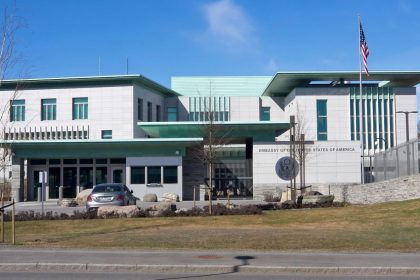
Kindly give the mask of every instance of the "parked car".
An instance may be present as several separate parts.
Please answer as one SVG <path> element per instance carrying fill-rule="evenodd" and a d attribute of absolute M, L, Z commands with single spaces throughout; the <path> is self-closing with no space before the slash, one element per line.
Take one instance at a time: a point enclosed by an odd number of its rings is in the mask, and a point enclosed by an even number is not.
<path fill-rule="evenodd" d="M 88 210 L 94 209 L 103 206 L 115 206 L 136 205 L 137 198 L 133 195 L 133 191 L 128 189 L 128 187 L 123 184 L 117 183 L 107 183 L 103 184 L 99 184 L 94 187 L 91 193 L 88 197 L 86 206 Z"/>

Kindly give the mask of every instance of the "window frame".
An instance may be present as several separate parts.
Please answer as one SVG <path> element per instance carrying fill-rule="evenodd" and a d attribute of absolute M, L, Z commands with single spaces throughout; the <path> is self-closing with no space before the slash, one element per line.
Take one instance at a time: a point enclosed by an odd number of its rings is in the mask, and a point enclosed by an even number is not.
<path fill-rule="evenodd" d="M 145 184 L 146 182 L 146 167 L 144 166 L 131 166 L 130 169 L 130 183 L 133 184 Z M 143 179 L 139 181 L 135 180 L 134 181 L 133 173 L 134 175 L 133 169 L 136 169 L 143 170 L 142 178 L 139 179 Z M 136 175 L 138 175 L 137 173 Z M 141 174 L 140 175 L 141 177 Z"/>
<path fill-rule="evenodd" d="M 142 98 L 138 98 L 137 101 L 137 117 L 138 121 L 143 121 L 143 100 Z"/>
<path fill-rule="evenodd" d="M 83 120 L 88 119 L 88 97 L 73 97 L 72 100 L 72 119 L 75 120 Z"/>
<path fill-rule="evenodd" d="M 317 140 L 320 141 L 328 141 L 328 108 L 327 104 L 328 104 L 327 99 L 317 99 L 316 102 L 317 122 Z M 324 111 L 326 112 L 321 112 Z M 322 123 L 322 128 L 321 126 Z"/>
<path fill-rule="evenodd" d="M 112 139 L 112 130 L 101 130 L 101 139 Z M 109 134 L 107 135 L 105 134 L 110 132 L 110 136 Z"/>
<path fill-rule="evenodd" d="M 178 184 L 178 166 L 163 166 L 163 183 L 166 184 Z M 169 171 L 168 169 L 175 169 L 175 180 L 168 180 L 165 173 Z"/>
<path fill-rule="evenodd" d="M 10 101 L 10 121 L 12 122 L 25 121 L 25 116 L 26 104 L 25 99 L 15 99 Z"/>
<path fill-rule="evenodd" d="M 172 107 L 167 107 L 167 121 L 170 122 L 176 122 L 178 119 L 178 108 L 175 106 L 170 106 Z M 174 109 L 174 111 L 171 111 L 171 109 Z M 170 117 L 171 116 L 173 117 Z"/>
<path fill-rule="evenodd" d="M 41 99 L 41 121 L 47 121 L 56 120 L 57 110 L 57 102 L 56 98 L 49 98 L 45 99 Z"/>
<path fill-rule="evenodd" d="M 269 106 L 261 106 L 260 117 L 260 121 L 270 121 L 271 115 L 271 111 Z"/>

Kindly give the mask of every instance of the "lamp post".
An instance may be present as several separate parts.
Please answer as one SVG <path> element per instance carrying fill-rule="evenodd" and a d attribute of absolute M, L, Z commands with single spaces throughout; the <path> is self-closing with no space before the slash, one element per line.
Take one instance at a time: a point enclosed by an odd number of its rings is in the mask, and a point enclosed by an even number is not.
<path fill-rule="evenodd" d="M 405 114 L 406 130 L 406 134 L 407 152 L 407 175 L 410 175 L 411 171 L 410 160 L 410 155 L 409 136 L 409 114 L 414 113 L 418 113 L 418 111 L 398 111 L 395 113 Z"/>

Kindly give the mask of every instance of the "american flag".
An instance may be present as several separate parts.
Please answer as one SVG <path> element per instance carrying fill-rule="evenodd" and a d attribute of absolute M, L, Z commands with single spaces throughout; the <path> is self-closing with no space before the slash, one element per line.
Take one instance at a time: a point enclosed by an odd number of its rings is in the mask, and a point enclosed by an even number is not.
<path fill-rule="evenodd" d="M 367 61 L 367 59 L 369 55 L 369 51 L 365 36 L 362 26 L 361 22 L 360 24 L 360 29 L 359 27 L 360 33 L 360 42 L 361 54 L 362 54 L 365 71 L 367 76 L 369 76 L 368 66 Z"/>

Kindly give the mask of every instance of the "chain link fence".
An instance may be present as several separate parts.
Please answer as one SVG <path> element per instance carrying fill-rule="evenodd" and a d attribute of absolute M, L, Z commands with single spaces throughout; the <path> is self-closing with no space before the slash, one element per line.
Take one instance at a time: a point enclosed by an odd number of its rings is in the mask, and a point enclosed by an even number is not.
<path fill-rule="evenodd" d="M 420 173 L 419 168 L 419 147 L 420 145 L 419 140 L 415 139 L 405 143 L 401 144 L 395 147 L 388 149 L 385 151 L 375 154 L 373 158 L 373 165 L 372 176 L 374 182 L 379 182 L 391 179 Z"/>

